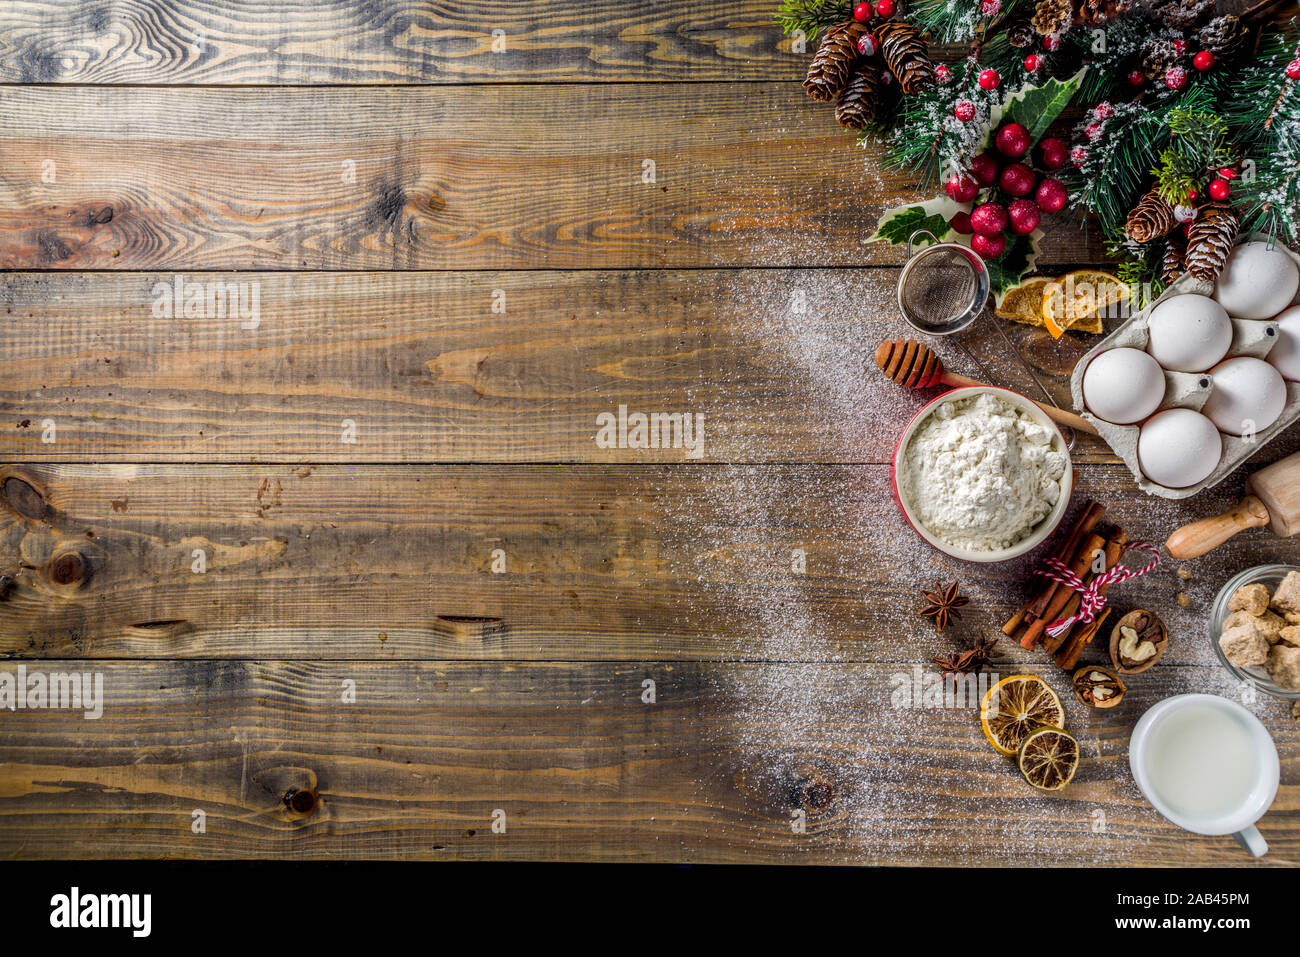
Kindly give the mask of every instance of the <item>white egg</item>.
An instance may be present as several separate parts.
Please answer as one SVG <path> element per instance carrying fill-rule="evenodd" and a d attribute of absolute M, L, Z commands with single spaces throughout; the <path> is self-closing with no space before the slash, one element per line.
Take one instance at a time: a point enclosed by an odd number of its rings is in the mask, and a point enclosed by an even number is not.
<path fill-rule="evenodd" d="M 1233 330 L 1227 314 L 1219 304 L 1205 296 L 1188 294 L 1174 297 L 1159 304 L 1151 311 L 1148 321 L 1150 338 L 1148 351 L 1166 370 L 1194 373 L 1205 371 L 1224 357 L 1232 342 Z"/>
<path fill-rule="evenodd" d="M 1300 381 L 1300 306 L 1295 306 L 1281 313 L 1276 319 L 1278 330 L 1278 340 L 1265 359 L 1280 372 L 1284 378 L 1294 381 Z"/>
<path fill-rule="evenodd" d="M 1248 242 L 1237 246 L 1215 285 L 1214 298 L 1231 316 L 1249 319 L 1266 319 L 1275 315 L 1292 302 L 1300 285 L 1300 271 L 1295 262 L 1282 247 L 1262 242 Z"/>
<path fill-rule="evenodd" d="M 1118 424 L 1130 424 L 1143 420 L 1157 409 L 1165 394 L 1165 380 L 1163 371 L 1155 359 L 1146 353 L 1133 348 L 1115 348 L 1102 353 L 1093 359 L 1086 368 L 1082 383 L 1085 404 L 1092 413 L 1103 420 Z"/>
<path fill-rule="evenodd" d="M 1138 443 L 1139 465 L 1144 475 L 1153 482 L 1169 488 L 1184 488 L 1202 481 L 1215 469 L 1222 455 L 1222 437 L 1212 421 L 1198 412 L 1183 408 L 1173 408 L 1157 414 L 1141 427 Z"/>
<path fill-rule="evenodd" d="M 1271 426 L 1281 414 L 1286 403 L 1287 394 L 1283 377 L 1273 366 L 1263 360 L 1251 357 L 1238 357 L 1226 360 L 1212 368 L 1213 388 L 1201 411 L 1222 431 L 1233 435 L 1254 434 Z"/>

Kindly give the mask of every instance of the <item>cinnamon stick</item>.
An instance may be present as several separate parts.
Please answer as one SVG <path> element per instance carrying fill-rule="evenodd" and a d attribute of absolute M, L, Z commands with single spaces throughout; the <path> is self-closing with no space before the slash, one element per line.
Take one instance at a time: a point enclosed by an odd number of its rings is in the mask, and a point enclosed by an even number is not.
<path fill-rule="evenodd" d="M 1081 538 L 1092 531 L 1105 513 L 1105 507 L 1093 500 L 1088 499 L 1065 534 L 1055 542 L 1050 555 L 1063 563 L 1068 564 L 1074 556 Z M 1050 595 L 1057 583 L 1044 578 L 1036 593 L 1015 615 L 1004 624 L 1002 630 L 1007 636 L 1012 637 L 1024 626 L 1034 619 L 1042 617 L 1042 611 L 1050 601 Z"/>
<path fill-rule="evenodd" d="M 1091 643 L 1112 610 L 1107 606 L 1094 621 L 1083 627 L 1075 629 L 1070 641 L 1059 650 L 1054 658 L 1057 664 L 1064 669 L 1071 670 L 1075 668 L 1084 647 Z"/>
<path fill-rule="evenodd" d="M 1043 635 L 1048 624 L 1060 616 L 1061 611 L 1069 601 L 1071 596 L 1077 594 L 1073 589 L 1061 585 L 1053 591 L 1043 613 L 1030 624 L 1020 641 L 1021 646 L 1027 649 L 1032 648 Z M 1090 533 L 1068 567 L 1075 576 L 1082 578 L 1093 561 L 1098 550 L 1104 548 L 1106 541 L 1103 537 L 1094 533 Z"/>
<path fill-rule="evenodd" d="M 1116 527 L 1109 535 L 1104 546 L 1103 572 L 1113 568 L 1117 562 L 1124 545 L 1128 540 L 1128 534 L 1121 528 Z M 1059 616 L 1067 618 L 1076 614 L 1081 606 L 1082 594 L 1075 590 Z M 1044 640 L 1044 647 L 1049 652 L 1055 652 L 1067 642 L 1071 633 L 1065 632 L 1055 637 L 1047 636 Z M 1079 576 L 1085 585 L 1089 584 L 1099 573 L 1090 565 L 1086 575 Z M 1099 588 L 1099 593 L 1104 595 L 1109 583 Z M 1070 631 L 1087 626 L 1075 623 Z"/>
<path fill-rule="evenodd" d="M 1077 554 L 1080 542 L 1087 536 L 1091 534 L 1107 509 L 1099 503 L 1089 500 L 1074 530 L 1054 556 L 1059 561 L 1068 565 Z M 1055 582 L 1047 580 L 1049 586 L 1030 607 L 1030 612 L 1037 618 L 1043 617 L 1044 611 L 1050 604 L 1056 589 L 1060 586 Z"/>

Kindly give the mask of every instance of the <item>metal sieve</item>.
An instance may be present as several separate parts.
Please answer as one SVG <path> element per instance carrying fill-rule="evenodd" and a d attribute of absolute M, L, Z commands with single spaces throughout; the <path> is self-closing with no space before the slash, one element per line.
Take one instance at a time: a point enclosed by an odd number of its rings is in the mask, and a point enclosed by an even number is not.
<path fill-rule="evenodd" d="M 919 230 L 908 237 L 907 258 L 902 268 L 897 287 L 898 304 L 904 319 L 919 332 L 933 336 L 949 336 L 966 329 L 985 311 L 990 290 L 990 277 L 984 259 L 968 247 L 955 243 L 942 243 L 928 230 Z M 1048 403 L 1055 401 L 1018 349 L 1014 346 L 995 317 L 988 312 L 989 320 L 1007 348 L 1015 357 Z M 987 380 L 994 378 L 982 361 L 959 339 L 953 339 L 982 372 Z M 915 241 L 922 236 L 929 237 L 929 243 L 918 250 L 914 250 Z M 1070 429 L 1068 448 L 1073 448 L 1076 437 Z"/>

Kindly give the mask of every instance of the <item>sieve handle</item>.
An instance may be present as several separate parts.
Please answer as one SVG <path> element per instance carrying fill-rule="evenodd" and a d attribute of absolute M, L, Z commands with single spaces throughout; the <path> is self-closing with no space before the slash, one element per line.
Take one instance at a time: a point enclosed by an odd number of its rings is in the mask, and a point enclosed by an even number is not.
<path fill-rule="evenodd" d="M 930 237 L 930 245 L 936 244 L 940 241 L 930 230 L 921 229 L 913 232 L 909 237 L 907 241 L 906 259 L 909 260 L 913 257 L 913 244 L 917 237 L 922 235 Z"/>

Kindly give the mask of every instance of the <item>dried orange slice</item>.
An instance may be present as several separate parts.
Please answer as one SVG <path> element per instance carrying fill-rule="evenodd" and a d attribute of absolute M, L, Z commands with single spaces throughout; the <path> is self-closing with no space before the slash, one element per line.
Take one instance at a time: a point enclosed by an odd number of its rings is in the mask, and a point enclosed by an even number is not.
<path fill-rule="evenodd" d="M 995 314 L 999 317 L 1022 323 L 1041 327 L 1044 323 L 1042 308 L 1043 294 L 1046 286 L 1054 280 L 1046 277 L 1034 277 L 1024 281 L 1007 291 L 995 310 Z"/>
<path fill-rule="evenodd" d="M 1096 270 L 1079 270 L 1064 275 L 1043 287 L 1041 308 L 1044 324 L 1054 338 L 1058 338 L 1069 328 L 1098 333 L 1103 332 L 1102 316 L 1113 311 L 1118 304 L 1129 299 L 1130 291 L 1116 276 Z"/>
<path fill-rule="evenodd" d="M 981 722 L 984 733 L 994 748 L 1004 755 L 1014 756 L 1019 752 L 1022 742 L 1034 732 L 1044 727 L 1061 728 L 1065 722 L 1065 713 L 1059 697 L 1041 678 L 1031 675 L 1014 675 L 1001 680 L 987 691 L 981 703 Z"/>
<path fill-rule="evenodd" d="M 1079 746 L 1075 739 L 1058 727 L 1047 727 L 1033 732 L 1022 742 L 1018 755 L 1018 765 L 1022 774 L 1029 783 L 1042 790 L 1053 791 L 1062 789 L 1071 781 L 1078 767 L 1080 756 Z"/>

